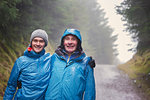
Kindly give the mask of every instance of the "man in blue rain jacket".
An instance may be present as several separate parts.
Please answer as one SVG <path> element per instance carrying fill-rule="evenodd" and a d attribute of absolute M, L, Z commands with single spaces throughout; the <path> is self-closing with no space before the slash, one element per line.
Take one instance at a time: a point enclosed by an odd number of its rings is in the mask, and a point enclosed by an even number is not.
<path fill-rule="evenodd" d="M 48 42 L 48 38 L 47 34 L 44 30 L 40 29 L 36 29 L 38 30 L 33 31 L 31 35 L 30 42 L 30 47 L 25 51 L 23 56 L 19 57 L 16 61 L 11 72 L 11 73 L 3 99 L 4 100 L 12 100 L 13 98 L 16 100 L 43 100 L 46 89 L 47 88 L 50 76 L 50 54 L 46 54 L 44 48 L 47 46 Z M 16 93 L 16 89 L 18 87 L 17 91 Z"/>
<path fill-rule="evenodd" d="M 88 63 L 90 59 L 90 58 L 86 56 L 82 49 L 81 45 L 82 41 L 80 33 L 81 32 L 75 29 L 66 29 L 61 39 L 61 44 L 56 50 L 51 59 L 51 68 L 52 66 L 51 77 L 49 83 L 49 85 L 46 92 L 45 97 L 46 100 L 82 100 L 84 97 L 84 100 L 95 100 L 95 84 L 93 68 L 90 67 Z"/>

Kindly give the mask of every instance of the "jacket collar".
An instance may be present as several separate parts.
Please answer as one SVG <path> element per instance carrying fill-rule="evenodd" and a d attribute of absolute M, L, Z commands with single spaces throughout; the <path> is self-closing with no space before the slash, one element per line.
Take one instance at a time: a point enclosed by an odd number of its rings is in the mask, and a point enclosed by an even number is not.
<path fill-rule="evenodd" d="M 71 59 L 69 60 L 80 61 L 81 60 L 86 56 L 84 52 L 82 50 L 81 52 L 77 51 L 75 52 L 71 55 Z M 67 55 L 68 56 L 65 50 L 60 48 L 59 46 L 55 51 L 56 54 L 62 59 L 66 60 L 66 56 L 68 59 Z"/>
<path fill-rule="evenodd" d="M 39 53 L 34 52 L 33 50 L 29 51 L 26 49 L 24 52 L 24 56 L 27 56 L 33 58 L 38 58 L 45 54 L 45 49 L 44 49 Z"/>

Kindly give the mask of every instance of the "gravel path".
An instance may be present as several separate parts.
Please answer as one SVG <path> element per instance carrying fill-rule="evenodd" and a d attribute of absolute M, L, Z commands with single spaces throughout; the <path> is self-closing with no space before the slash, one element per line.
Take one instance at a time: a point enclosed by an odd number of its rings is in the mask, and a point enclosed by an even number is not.
<path fill-rule="evenodd" d="M 112 65 L 97 65 L 95 69 L 95 73 L 96 89 L 96 100 L 150 100 L 150 99 L 146 98 L 142 92 L 141 93 L 139 88 L 139 91 L 133 84 L 132 80 L 129 79 L 127 75 L 123 74 L 120 70 L 118 70 L 116 66 Z"/>

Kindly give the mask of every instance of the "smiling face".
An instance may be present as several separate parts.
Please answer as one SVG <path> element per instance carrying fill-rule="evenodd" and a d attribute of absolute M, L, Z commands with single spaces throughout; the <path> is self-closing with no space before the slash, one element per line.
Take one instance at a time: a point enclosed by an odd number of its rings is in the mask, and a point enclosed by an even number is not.
<path fill-rule="evenodd" d="M 68 54 L 69 55 L 70 55 L 77 49 L 78 39 L 77 40 L 76 36 L 70 35 L 68 35 L 64 37 L 64 43 L 63 44 L 65 49 Z"/>
<path fill-rule="evenodd" d="M 43 50 L 45 46 L 45 42 L 42 38 L 38 37 L 35 37 L 32 41 L 31 46 L 32 44 L 32 48 L 34 52 L 39 53 Z"/>

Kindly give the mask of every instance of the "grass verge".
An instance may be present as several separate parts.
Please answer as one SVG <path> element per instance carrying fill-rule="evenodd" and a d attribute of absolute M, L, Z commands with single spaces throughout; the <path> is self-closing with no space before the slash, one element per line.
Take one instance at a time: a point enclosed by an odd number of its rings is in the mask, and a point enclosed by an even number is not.
<path fill-rule="evenodd" d="M 150 96 L 150 50 L 148 50 L 141 55 L 135 54 L 131 60 L 124 64 L 120 65 L 118 65 L 118 68 L 128 74 L 128 75 L 133 81 L 137 86 L 139 88 L 146 93 L 146 95 Z"/>

